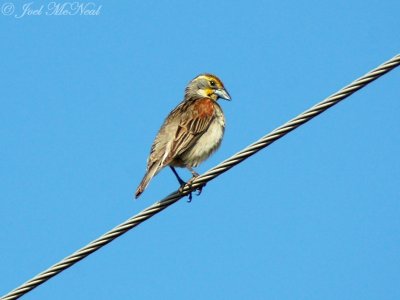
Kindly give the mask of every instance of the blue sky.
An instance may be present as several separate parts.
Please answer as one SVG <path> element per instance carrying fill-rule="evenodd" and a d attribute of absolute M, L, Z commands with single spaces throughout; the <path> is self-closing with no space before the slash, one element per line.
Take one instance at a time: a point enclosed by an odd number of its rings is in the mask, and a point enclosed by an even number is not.
<path fill-rule="evenodd" d="M 222 79 L 234 101 L 221 103 L 227 119 L 226 136 L 218 152 L 197 169 L 200 174 L 399 52 L 400 1 L 358 1 L 261 1 L 232 3 L 227 1 L 139 1 L 97 2 L 94 6 L 102 5 L 97 16 L 50 16 L 45 14 L 49 2 L 34 1 L 32 7 L 44 6 L 41 15 L 16 18 L 26 1 L 13 1 L 15 13 L 9 16 L 0 13 L 1 61 L 0 162 L 1 209 L 0 214 L 0 295 L 6 293 L 177 188 L 177 183 L 170 170 L 161 171 L 138 201 L 133 201 L 133 193 L 142 177 L 151 143 L 165 116 L 181 101 L 186 84 L 199 73 L 212 72 Z M 26 295 L 29 299 L 400 299 L 400 157 L 400 100 L 400 70 L 395 70 L 210 183 L 189 205 L 184 199 Z M 188 180 L 190 173 L 180 169 L 180 174 Z"/>

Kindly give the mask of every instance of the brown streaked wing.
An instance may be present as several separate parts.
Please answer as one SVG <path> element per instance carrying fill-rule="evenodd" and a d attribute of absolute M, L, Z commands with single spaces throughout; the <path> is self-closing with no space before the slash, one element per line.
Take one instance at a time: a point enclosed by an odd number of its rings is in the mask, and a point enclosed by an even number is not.
<path fill-rule="evenodd" d="M 182 116 L 168 157 L 165 161 L 166 165 L 175 157 L 180 155 L 193 145 L 209 127 L 215 116 L 214 113 L 215 110 L 213 100 L 206 98 L 202 98 L 189 103 L 182 112 Z"/>

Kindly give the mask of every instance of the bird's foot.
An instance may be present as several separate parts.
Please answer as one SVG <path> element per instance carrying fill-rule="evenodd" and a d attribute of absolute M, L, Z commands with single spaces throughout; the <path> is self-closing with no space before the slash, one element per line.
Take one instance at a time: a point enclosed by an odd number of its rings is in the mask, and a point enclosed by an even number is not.
<path fill-rule="evenodd" d="M 180 186 L 180 192 L 186 184 L 186 182 L 180 178 L 178 178 L 178 179 Z"/>
<path fill-rule="evenodd" d="M 190 189 L 192 186 L 193 181 L 200 175 L 192 168 L 190 167 L 187 167 L 192 174 L 193 176 L 187 183 L 182 180 L 178 175 L 174 168 L 172 166 L 171 168 L 172 170 L 176 176 L 180 184 L 180 187 L 179 192 L 182 193 L 186 184 L 188 184 Z M 196 188 L 196 194 L 198 197 L 201 193 L 204 186 L 205 187 L 206 184 L 205 183 Z M 192 191 L 187 194 L 189 199 L 188 200 L 187 202 L 191 202 L 193 197 L 192 194 L 193 193 Z"/>
<path fill-rule="evenodd" d="M 179 190 L 180 193 L 183 193 L 184 188 L 186 185 L 187 184 L 191 184 L 191 181 L 188 181 L 187 183 L 183 181 L 182 180 Z M 190 192 L 186 195 L 188 196 L 188 201 L 186 201 L 190 203 L 192 200 L 192 196 L 193 198 L 192 193 L 194 192 Z"/>
<path fill-rule="evenodd" d="M 206 183 L 203 184 L 196 188 L 196 196 L 198 196 L 202 193 L 202 189 L 206 186 Z M 196 173 L 197 175 L 192 174 L 195 175 L 189 180 L 188 183 L 191 188 L 193 181 L 196 180 L 194 179 L 200 175 Z M 192 200 L 192 193 L 191 191 L 188 195 L 188 199 L 189 198 L 187 202 L 190 203 Z"/>

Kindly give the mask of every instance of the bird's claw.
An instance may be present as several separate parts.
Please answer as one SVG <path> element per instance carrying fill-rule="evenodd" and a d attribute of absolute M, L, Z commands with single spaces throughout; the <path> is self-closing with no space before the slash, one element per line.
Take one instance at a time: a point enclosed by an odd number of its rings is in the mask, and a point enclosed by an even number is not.
<path fill-rule="evenodd" d="M 184 181 L 180 182 L 181 185 L 179 189 L 179 192 L 182 193 L 185 186 L 186 186 L 187 183 L 191 189 L 192 184 L 194 180 L 197 176 L 193 176 L 186 184 Z M 204 184 L 200 186 L 195 189 L 196 193 L 195 193 L 197 197 L 198 196 L 201 194 L 203 189 L 206 185 L 205 182 Z M 192 201 L 193 197 L 192 193 L 194 192 L 192 191 L 187 194 L 188 198 L 187 202 L 189 203 Z"/>
<path fill-rule="evenodd" d="M 202 193 L 202 189 L 206 186 L 206 183 L 205 183 L 201 185 L 195 189 L 196 193 L 195 192 L 196 196 L 198 196 Z M 194 180 L 197 176 L 193 176 L 189 181 L 188 183 L 190 187 L 191 187 Z M 187 202 L 190 203 L 192 200 L 192 193 L 191 191 L 188 195 L 189 198 Z"/>
<path fill-rule="evenodd" d="M 191 203 L 192 199 L 192 193 L 191 191 L 188 195 L 188 198 L 187 203 Z"/>
<path fill-rule="evenodd" d="M 199 186 L 196 190 L 196 194 L 197 196 L 201 195 L 203 189 L 206 185 L 206 183 L 202 184 L 204 185 Z"/>

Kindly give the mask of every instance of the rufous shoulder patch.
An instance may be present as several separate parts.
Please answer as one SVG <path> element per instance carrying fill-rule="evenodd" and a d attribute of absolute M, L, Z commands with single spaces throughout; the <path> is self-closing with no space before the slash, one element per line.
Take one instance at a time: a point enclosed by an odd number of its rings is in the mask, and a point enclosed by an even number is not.
<path fill-rule="evenodd" d="M 194 109 L 197 113 L 199 118 L 207 117 L 211 117 L 214 113 L 215 109 L 213 100 L 208 98 L 202 98 L 204 99 L 197 100 L 194 104 Z"/>

